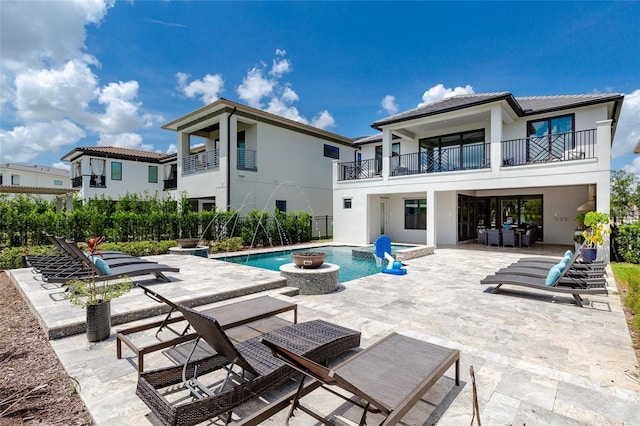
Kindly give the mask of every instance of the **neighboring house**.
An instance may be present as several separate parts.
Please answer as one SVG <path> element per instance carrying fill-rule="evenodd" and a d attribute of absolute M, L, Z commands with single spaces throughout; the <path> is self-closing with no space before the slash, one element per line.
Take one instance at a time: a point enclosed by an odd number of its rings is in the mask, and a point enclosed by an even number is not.
<path fill-rule="evenodd" d="M 500 227 L 506 224 L 526 226 L 534 222 L 539 229 L 538 239 L 546 243 L 572 245 L 577 213 L 593 209 L 609 213 L 610 150 L 623 99 L 620 94 L 598 94 L 563 96 L 515 97 L 508 92 L 456 96 L 373 122 L 372 127 L 381 131 L 381 135 L 359 139 L 353 143 L 359 149 L 355 161 L 334 163 L 334 239 L 341 242 L 365 244 L 373 242 L 379 234 L 387 234 L 393 241 L 424 244 L 435 246 L 475 241 L 478 227 Z"/>
<path fill-rule="evenodd" d="M 177 162 L 178 192 L 185 191 L 190 199 L 202 209 L 215 205 L 220 210 L 236 209 L 245 214 L 252 209 L 264 210 L 272 212 L 277 208 L 284 212 L 305 210 L 315 216 L 332 214 L 332 169 L 334 160 L 345 161 L 354 159 L 354 148 L 352 139 L 224 99 L 221 99 L 165 124 L 162 128 L 177 132 Z"/>
<path fill-rule="evenodd" d="M 61 160 L 71 162 L 71 187 L 79 189 L 79 197 L 85 201 L 91 198 L 104 196 L 116 200 L 128 193 L 135 193 L 141 195 L 147 193 L 151 196 L 158 194 L 162 195 L 165 190 L 170 191 L 168 195 L 173 195 L 171 191 L 177 189 L 176 160 L 176 154 L 165 154 L 115 147 L 78 147 L 63 156 Z"/>
<path fill-rule="evenodd" d="M 61 199 L 74 191 L 71 188 L 68 170 L 38 165 L 23 165 L 6 163 L 0 165 L 0 193 L 15 194 L 29 194 L 42 196 L 42 198 L 50 200 L 56 198 Z"/>

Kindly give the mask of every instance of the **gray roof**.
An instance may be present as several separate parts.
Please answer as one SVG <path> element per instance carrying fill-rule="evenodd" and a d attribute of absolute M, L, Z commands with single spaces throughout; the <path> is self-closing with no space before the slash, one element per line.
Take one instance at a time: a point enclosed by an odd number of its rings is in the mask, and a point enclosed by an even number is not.
<path fill-rule="evenodd" d="M 537 96 L 529 97 L 515 97 L 509 92 L 493 92 L 489 93 L 469 94 L 454 96 L 379 120 L 373 123 L 372 127 L 379 129 L 385 125 L 448 112 L 468 108 L 473 106 L 505 100 L 519 117 L 530 115 L 612 101 L 622 100 L 623 95 L 616 93 L 573 95 Z"/>

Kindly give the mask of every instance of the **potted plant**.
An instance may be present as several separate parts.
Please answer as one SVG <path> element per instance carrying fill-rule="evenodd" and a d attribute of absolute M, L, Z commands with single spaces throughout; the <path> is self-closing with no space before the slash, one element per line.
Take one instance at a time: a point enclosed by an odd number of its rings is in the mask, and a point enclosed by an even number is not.
<path fill-rule="evenodd" d="M 606 213 L 591 211 L 585 214 L 584 224 L 587 228 L 582 234 L 585 240 L 584 246 L 581 251 L 583 257 L 588 260 L 595 261 L 597 254 L 597 248 L 603 244 L 604 244 L 604 236 L 610 232 L 609 227 L 609 215 Z"/>
<path fill-rule="evenodd" d="M 67 285 L 69 290 L 65 293 L 65 298 L 75 305 L 80 306 L 86 309 L 86 331 L 88 342 L 97 342 L 109 338 L 111 326 L 110 303 L 111 300 L 128 292 L 132 287 L 132 281 L 128 277 L 124 276 L 116 283 L 110 285 L 107 281 L 97 282 L 92 270 L 88 278 L 84 279 L 70 280 Z M 101 260 L 102 255 L 97 250 L 97 245 L 104 241 L 104 237 L 90 239 L 88 242 L 89 250 L 89 259 L 93 261 Z"/>

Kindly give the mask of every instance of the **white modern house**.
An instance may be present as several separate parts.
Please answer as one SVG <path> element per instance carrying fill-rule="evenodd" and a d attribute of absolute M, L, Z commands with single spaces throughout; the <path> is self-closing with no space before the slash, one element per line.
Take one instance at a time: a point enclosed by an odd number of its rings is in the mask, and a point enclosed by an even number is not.
<path fill-rule="evenodd" d="M 175 131 L 177 135 L 177 189 L 179 193 L 185 192 L 192 201 L 201 209 L 213 206 L 221 210 L 236 209 L 242 214 L 254 209 L 273 212 L 276 208 L 284 212 L 305 210 L 314 216 L 333 215 L 333 194 L 332 173 L 333 161 L 343 162 L 354 159 L 353 140 L 324 130 L 224 99 L 220 99 L 210 104 L 163 125 L 164 129 Z"/>
<path fill-rule="evenodd" d="M 577 214 L 582 211 L 596 210 L 609 213 L 610 151 L 623 98 L 620 94 L 597 94 L 562 96 L 516 97 L 508 92 L 456 96 L 383 119 L 371 125 L 382 133 L 353 142 L 358 151 L 354 160 L 334 162 L 333 174 L 334 240 L 347 243 L 367 244 L 383 233 L 395 241 L 435 246 L 476 241 L 478 227 L 500 228 L 505 225 L 527 227 L 533 222 L 538 229 L 537 239 L 546 243 L 572 245 Z"/>
<path fill-rule="evenodd" d="M 68 170 L 39 165 L 26 165 L 5 163 L 0 165 L 0 193 L 11 194 L 25 194 L 38 195 L 45 199 L 52 199 L 57 198 L 60 202 L 72 192 Z"/>
<path fill-rule="evenodd" d="M 71 186 L 78 190 L 80 198 L 86 201 L 91 198 L 104 196 L 116 200 L 129 193 L 173 196 L 172 190 L 177 189 L 176 162 L 176 155 L 151 152 L 115 147 L 76 147 L 60 159 L 71 163 Z"/>

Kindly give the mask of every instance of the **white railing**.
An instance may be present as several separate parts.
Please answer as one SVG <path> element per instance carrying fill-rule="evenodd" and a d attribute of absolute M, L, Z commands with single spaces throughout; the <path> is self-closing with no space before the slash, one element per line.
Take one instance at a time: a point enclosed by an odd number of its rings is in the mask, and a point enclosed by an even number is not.
<path fill-rule="evenodd" d="M 183 157 L 183 162 L 182 175 L 187 175 L 199 172 L 219 168 L 219 154 L 217 149 L 215 150 L 205 151 Z"/>

